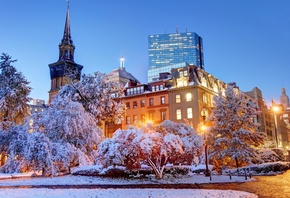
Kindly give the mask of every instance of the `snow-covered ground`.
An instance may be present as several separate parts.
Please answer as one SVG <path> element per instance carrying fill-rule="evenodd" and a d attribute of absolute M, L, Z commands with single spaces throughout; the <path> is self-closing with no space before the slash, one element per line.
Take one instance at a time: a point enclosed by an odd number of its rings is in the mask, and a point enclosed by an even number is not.
<path fill-rule="evenodd" d="M 73 197 L 78 198 L 85 198 L 89 197 L 96 198 L 150 198 L 175 198 L 180 197 L 184 198 L 203 197 L 229 197 L 234 198 L 239 197 L 256 198 L 257 196 L 253 194 L 245 192 L 229 190 L 226 191 L 216 190 L 186 189 L 112 189 L 114 188 L 102 189 L 98 188 L 92 189 L 84 189 L 86 188 L 76 189 L 69 188 L 64 189 L 38 188 L 42 185 L 48 186 L 55 185 L 102 185 L 143 184 L 183 184 L 206 183 L 229 182 L 240 182 L 251 181 L 254 179 L 246 179 L 242 177 L 233 176 L 231 180 L 230 180 L 229 176 L 213 176 L 210 182 L 210 178 L 203 175 L 193 175 L 180 178 L 169 178 L 160 180 L 152 179 L 117 179 L 101 177 L 83 176 L 75 176 L 69 175 L 65 176 L 48 178 L 38 177 L 30 177 L 30 174 L 0 174 L 0 198 L 24 198 L 47 198 L 45 197 L 54 198 L 58 197 L 65 198 L 69 198 Z M 19 188 L 13 188 L 17 186 L 22 186 Z M 36 186 L 37 188 L 30 188 Z M 5 186 L 8 188 L 3 188 Z"/>
<path fill-rule="evenodd" d="M 210 197 L 219 198 L 231 197 L 232 198 L 257 198 L 257 196 L 253 194 L 244 192 L 228 190 L 227 191 L 215 190 L 201 190 L 179 189 L 178 190 L 172 189 L 64 189 L 48 189 L 42 188 L 44 189 L 1 189 L 0 194 L 0 198 L 60 198 L 58 197 L 65 198 L 121 198 L 181 198 L 201 198 L 205 197 L 210 198 Z"/>

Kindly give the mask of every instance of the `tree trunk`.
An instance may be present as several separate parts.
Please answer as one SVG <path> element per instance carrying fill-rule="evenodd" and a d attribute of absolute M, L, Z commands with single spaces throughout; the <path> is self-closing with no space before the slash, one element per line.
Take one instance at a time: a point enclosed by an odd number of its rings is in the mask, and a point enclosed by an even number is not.
<path fill-rule="evenodd" d="M 6 156 L 3 154 L 0 155 L 1 159 L 0 162 L 0 166 L 4 165 L 4 164 L 6 160 Z"/>
<path fill-rule="evenodd" d="M 239 168 L 238 163 L 238 159 L 239 158 L 235 157 L 236 168 Z"/>

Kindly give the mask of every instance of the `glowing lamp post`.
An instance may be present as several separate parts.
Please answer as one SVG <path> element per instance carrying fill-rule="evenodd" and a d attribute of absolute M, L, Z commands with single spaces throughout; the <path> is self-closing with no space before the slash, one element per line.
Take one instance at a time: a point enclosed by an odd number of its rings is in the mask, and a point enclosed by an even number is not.
<path fill-rule="evenodd" d="M 201 129 L 204 135 L 204 140 L 205 156 L 205 162 L 206 166 L 205 175 L 206 177 L 210 176 L 210 172 L 208 166 L 208 146 L 206 140 L 207 140 L 206 131 L 207 133 L 207 128 L 205 124 L 206 115 L 205 113 L 205 109 L 203 106 L 202 113 L 203 123 L 201 127 Z"/>
<path fill-rule="evenodd" d="M 279 146 L 278 134 L 278 130 L 277 127 L 278 129 L 277 116 L 277 112 L 278 114 L 280 110 L 279 106 L 276 105 L 272 107 L 272 108 L 274 115 L 275 134 L 276 146 L 277 149 Z"/>

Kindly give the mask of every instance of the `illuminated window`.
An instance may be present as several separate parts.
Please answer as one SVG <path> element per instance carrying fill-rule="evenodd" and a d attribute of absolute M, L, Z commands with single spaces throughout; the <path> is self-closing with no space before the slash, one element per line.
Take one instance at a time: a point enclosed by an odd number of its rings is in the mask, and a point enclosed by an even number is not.
<path fill-rule="evenodd" d="M 192 94 L 191 93 L 187 93 L 186 95 L 186 99 L 187 103 L 188 101 L 192 101 Z"/>
<path fill-rule="evenodd" d="M 161 98 L 161 104 L 165 104 L 165 97 L 163 95 Z"/>
<path fill-rule="evenodd" d="M 145 122 L 145 115 L 143 114 L 141 114 L 141 121 L 144 122 Z"/>
<path fill-rule="evenodd" d="M 166 120 L 166 112 L 165 111 L 161 111 L 161 119 L 162 121 Z"/>
<path fill-rule="evenodd" d="M 193 117 L 192 112 L 192 108 L 187 108 L 187 118 L 192 118 Z"/>
<path fill-rule="evenodd" d="M 176 103 L 180 103 L 181 101 L 180 95 L 179 94 L 175 96 L 176 98 Z"/>
<path fill-rule="evenodd" d="M 133 101 L 133 108 L 137 108 L 137 101 Z"/>
<path fill-rule="evenodd" d="M 207 94 L 203 92 L 202 96 L 203 100 L 204 103 L 208 103 L 208 99 Z"/>
<path fill-rule="evenodd" d="M 130 124 L 130 116 L 126 116 L 126 123 L 127 125 Z"/>
<path fill-rule="evenodd" d="M 153 120 L 154 114 L 155 113 L 151 112 L 149 114 L 149 120 Z"/>
<path fill-rule="evenodd" d="M 140 101 L 140 106 L 143 107 L 145 106 L 145 100 L 144 99 Z"/>
<path fill-rule="evenodd" d="M 138 119 L 137 115 L 133 115 L 133 121 L 134 123 L 138 121 Z"/>
<path fill-rule="evenodd" d="M 176 112 L 176 118 L 177 120 L 181 120 L 181 109 L 177 109 Z"/>
<path fill-rule="evenodd" d="M 188 81 L 181 78 L 182 79 L 177 79 L 177 87 L 183 87 L 188 85 Z"/>
<path fill-rule="evenodd" d="M 154 104 L 154 100 L 155 99 L 151 98 L 149 100 L 149 106 L 153 106 Z"/>
<path fill-rule="evenodd" d="M 126 102 L 126 109 L 130 109 L 130 102 Z"/>

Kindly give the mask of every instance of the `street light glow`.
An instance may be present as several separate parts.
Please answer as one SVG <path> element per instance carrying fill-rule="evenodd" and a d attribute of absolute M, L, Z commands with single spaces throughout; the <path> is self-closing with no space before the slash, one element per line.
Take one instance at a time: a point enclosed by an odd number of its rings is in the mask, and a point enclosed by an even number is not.
<path fill-rule="evenodd" d="M 275 112 L 277 112 L 281 109 L 277 106 L 273 106 L 273 111 Z"/>
<path fill-rule="evenodd" d="M 201 129 L 204 133 L 205 132 L 207 128 L 207 126 L 203 125 L 202 124 Z"/>

